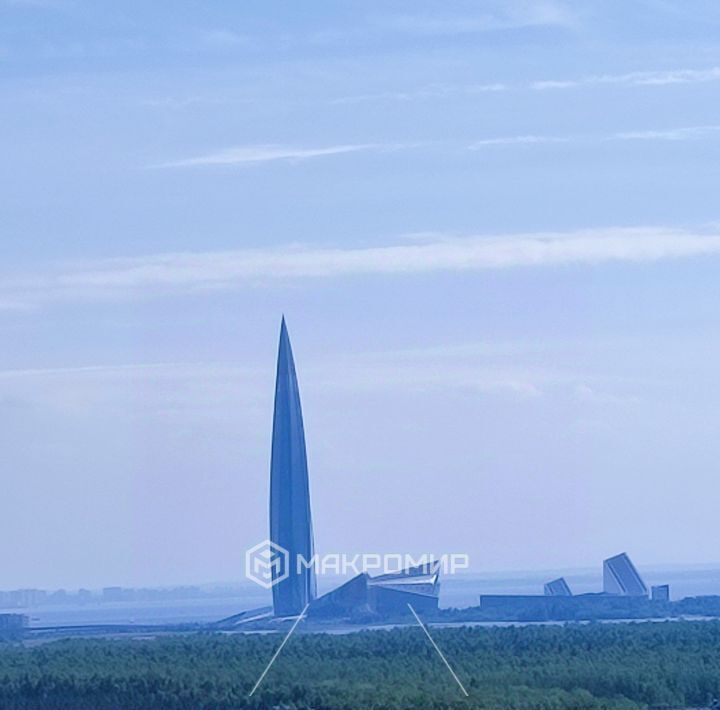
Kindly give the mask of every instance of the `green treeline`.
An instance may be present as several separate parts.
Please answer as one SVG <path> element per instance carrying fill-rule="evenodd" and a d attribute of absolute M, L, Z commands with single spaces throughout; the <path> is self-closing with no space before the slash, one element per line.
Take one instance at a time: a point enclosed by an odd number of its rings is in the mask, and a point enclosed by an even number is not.
<path fill-rule="evenodd" d="M 0 644 L 0 710 L 227 710 L 239 708 L 270 708 L 323 710 L 465 708 L 516 710 L 675 708 L 706 708 L 712 698 L 720 697 L 720 621 L 488 628 L 435 629 L 432 634 L 471 695 L 466 700 L 419 627 L 339 635 L 298 633 L 291 638 L 253 699 L 247 699 L 250 690 L 280 642 L 279 635 L 196 635 L 120 640 L 75 639 L 30 646 Z"/>

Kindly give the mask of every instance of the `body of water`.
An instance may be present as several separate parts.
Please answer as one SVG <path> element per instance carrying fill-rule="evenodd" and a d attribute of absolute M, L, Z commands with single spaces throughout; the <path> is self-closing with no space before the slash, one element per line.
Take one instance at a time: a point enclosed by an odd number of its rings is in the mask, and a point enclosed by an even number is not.
<path fill-rule="evenodd" d="M 194 599 L 181 599 L 158 602 L 121 602 L 111 603 L 93 602 L 81 605 L 47 606 L 25 609 L 8 609 L 3 611 L 28 614 L 32 627 L 70 625 L 207 623 L 219 620 L 246 610 L 271 604 L 271 593 L 252 584 L 239 586 L 230 594 Z M 440 607 L 459 607 L 476 606 L 480 594 L 543 594 L 543 583 L 557 576 L 565 576 L 574 593 L 596 592 L 602 589 L 601 570 L 555 570 L 557 571 L 462 574 L 441 578 Z M 712 566 L 648 568 L 641 570 L 647 584 L 670 584 L 672 599 L 678 599 L 689 596 L 720 594 L 720 567 Z M 337 586 L 343 580 L 324 578 L 318 581 L 321 594 Z"/>

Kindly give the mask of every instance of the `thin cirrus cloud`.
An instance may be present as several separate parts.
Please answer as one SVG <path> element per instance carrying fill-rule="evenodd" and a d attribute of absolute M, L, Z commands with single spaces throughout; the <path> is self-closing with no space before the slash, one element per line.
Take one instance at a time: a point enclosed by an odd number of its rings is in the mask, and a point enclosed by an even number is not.
<path fill-rule="evenodd" d="M 80 415 L 109 411 L 142 413 L 175 417 L 211 410 L 236 418 L 239 401 L 247 414 L 253 412 L 266 401 L 265 376 L 268 371 L 260 367 L 217 361 L 196 361 L 90 365 L 71 367 L 0 370 L 0 379 L 5 397 L 0 403 L 0 409 L 19 406 Z M 306 386 L 326 391 L 385 392 L 390 389 L 411 391 L 454 388 L 517 397 L 536 397 L 552 391 L 571 392 L 589 401 L 598 375 L 570 368 L 550 368 L 533 363 L 532 353 L 522 341 L 503 344 L 505 349 L 512 349 L 516 359 L 522 355 L 525 365 L 508 365 L 503 353 L 490 350 L 483 344 L 470 343 L 462 347 L 427 348 L 321 356 L 303 367 Z M 142 401 L 136 398 L 137 387 L 143 387 Z M 604 394 L 600 403 L 617 401 Z M 608 378 L 604 376 L 599 384 L 606 387 Z"/>
<path fill-rule="evenodd" d="M 236 166 L 270 163 L 280 161 L 303 161 L 318 158 L 371 151 L 380 152 L 393 152 L 399 150 L 426 147 L 429 143 L 364 143 L 360 144 L 344 144 L 322 147 L 307 148 L 264 145 L 237 147 L 204 155 L 147 166 L 153 168 L 182 168 Z M 617 133 L 605 136 L 555 136 L 528 134 L 493 137 L 477 140 L 467 146 L 468 150 L 478 150 L 491 146 L 586 142 L 616 140 L 689 140 L 709 137 L 720 132 L 720 126 L 692 126 L 661 130 L 648 130 Z"/>
<path fill-rule="evenodd" d="M 386 100 L 404 102 L 427 99 L 450 98 L 454 96 L 469 96 L 487 93 L 507 91 L 510 87 L 506 84 L 496 82 L 485 84 L 451 85 L 447 84 L 433 84 L 407 91 L 391 91 L 345 96 L 332 99 L 328 103 L 335 104 L 350 104 Z"/>
<path fill-rule="evenodd" d="M 279 161 L 299 161 L 323 157 L 366 151 L 390 149 L 399 147 L 370 143 L 362 144 L 344 144 L 321 147 L 294 147 L 274 145 L 262 145 L 235 147 L 220 151 L 194 157 L 166 162 L 150 166 L 154 168 L 179 168 L 209 166 L 226 166 L 263 163 Z"/>
<path fill-rule="evenodd" d="M 720 80 L 720 66 L 698 69 L 683 69 L 643 71 L 615 74 L 606 74 L 590 75 L 577 78 L 548 79 L 516 84 L 502 81 L 474 84 L 433 84 L 410 89 L 346 96 L 333 99 L 331 103 L 346 104 L 376 101 L 416 101 L 462 97 L 468 97 L 485 93 L 529 90 L 538 91 L 563 90 L 594 86 L 659 87 L 675 85 L 706 83 Z"/>
<path fill-rule="evenodd" d="M 471 150 L 478 150 L 488 146 L 513 145 L 546 144 L 544 143 L 562 143 L 573 142 L 576 138 L 569 136 L 553 136 L 537 135 L 527 134 L 529 135 L 506 136 L 483 139 L 474 142 L 467 147 Z"/>
<path fill-rule="evenodd" d="M 559 233 L 527 233 L 499 236 L 472 236 L 424 235 L 423 241 L 359 248 L 290 246 L 217 252 L 171 253 L 135 258 L 98 261 L 4 281 L 0 291 L 0 302 L 7 308 L 33 308 L 49 303 L 71 300 L 123 299 L 181 292 L 194 293 L 246 287 L 264 287 L 311 279 L 338 279 L 376 275 L 385 277 L 446 272 L 466 272 L 524 267 L 529 268 L 621 262 L 648 262 L 689 257 L 720 255 L 720 232 L 698 231 L 646 227 L 642 228 L 611 228 Z"/>
<path fill-rule="evenodd" d="M 612 133 L 608 135 L 577 135 L 559 136 L 524 134 L 512 136 L 504 136 L 488 138 L 475 141 L 467 146 L 468 150 L 475 151 L 488 147 L 501 146 L 570 143 L 586 143 L 616 141 L 675 141 L 698 140 L 720 136 L 720 125 L 704 125 L 655 130 L 656 129 Z"/>
<path fill-rule="evenodd" d="M 616 134 L 614 138 L 620 140 L 662 140 L 677 141 L 698 139 L 720 135 L 720 125 L 707 125 L 705 126 L 694 126 L 663 130 L 650 130 L 620 133 Z"/>
<path fill-rule="evenodd" d="M 500 2 L 484 2 L 482 11 L 467 15 L 427 14 L 419 13 L 381 16 L 374 18 L 374 25 L 380 28 L 404 33 L 431 36 L 469 34 L 542 27 L 574 28 L 577 24 L 577 19 L 567 4 L 549 0 L 535 0 L 531 2 L 510 2 L 504 0 Z"/>
<path fill-rule="evenodd" d="M 720 66 L 701 69 L 680 69 L 660 71 L 645 71 L 615 74 L 592 75 L 570 80 L 542 80 L 531 83 L 530 88 L 537 90 L 565 89 L 593 85 L 659 86 L 693 83 L 702 83 L 720 80 Z"/>

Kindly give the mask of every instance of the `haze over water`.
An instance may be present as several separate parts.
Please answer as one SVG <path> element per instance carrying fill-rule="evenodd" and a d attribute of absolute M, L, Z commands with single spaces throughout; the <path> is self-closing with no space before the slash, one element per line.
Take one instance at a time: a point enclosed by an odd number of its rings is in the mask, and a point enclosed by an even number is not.
<path fill-rule="evenodd" d="M 228 592 L 199 599 L 180 599 L 158 602 L 124 602 L 108 603 L 92 602 L 82 605 L 58 605 L 37 607 L 21 610 L 30 616 L 30 626 L 114 624 L 207 623 L 231 616 L 243 610 L 271 605 L 270 593 L 248 582 L 235 586 L 227 585 Z M 575 593 L 600 591 L 602 584 L 601 573 L 596 570 L 552 570 L 543 572 L 504 572 L 477 574 L 460 574 L 442 577 L 440 607 L 478 606 L 478 594 L 541 594 L 543 584 L 554 575 L 564 574 Z M 693 568 L 667 567 L 641 570 L 648 585 L 670 583 L 673 600 L 691 596 L 720 594 L 720 567 L 698 566 Z M 319 581 L 319 594 L 338 586 L 339 578 L 320 576 Z"/>

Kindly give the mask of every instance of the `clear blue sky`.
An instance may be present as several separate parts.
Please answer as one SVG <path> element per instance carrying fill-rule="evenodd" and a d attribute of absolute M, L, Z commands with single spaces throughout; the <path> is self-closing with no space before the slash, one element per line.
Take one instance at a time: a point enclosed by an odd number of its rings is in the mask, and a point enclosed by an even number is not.
<path fill-rule="evenodd" d="M 0 587 L 175 583 L 241 579 L 244 549 L 266 536 L 274 361 L 281 312 L 288 318 L 305 409 L 317 549 L 321 552 L 470 552 L 475 570 L 595 566 L 602 557 L 627 548 L 638 564 L 720 562 L 717 546 L 720 394 L 720 211 L 720 5 L 710 0 L 239 3 L 218 1 L 0 0 L 0 335 L 0 446 L 3 476 Z"/>

